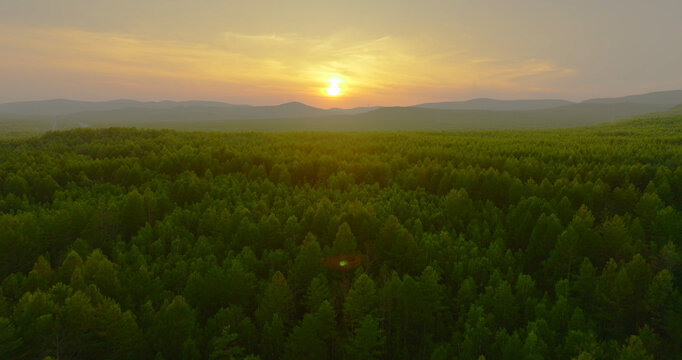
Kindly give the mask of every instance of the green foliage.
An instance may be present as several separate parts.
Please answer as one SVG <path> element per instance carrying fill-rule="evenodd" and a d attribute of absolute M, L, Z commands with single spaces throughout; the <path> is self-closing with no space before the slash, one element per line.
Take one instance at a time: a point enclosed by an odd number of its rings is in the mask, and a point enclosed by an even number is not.
<path fill-rule="evenodd" d="M 332 251 L 336 253 L 351 253 L 355 252 L 357 247 L 357 243 L 355 237 L 351 231 L 350 227 L 347 222 L 343 222 L 339 227 L 334 240 L 333 245 Z"/>
<path fill-rule="evenodd" d="M 379 327 L 380 323 L 370 315 L 366 315 L 360 322 L 351 339 L 346 351 L 349 359 L 354 360 L 369 360 L 380 359 L 385 352 L 384 348 L 386 340 L 381 329 Z"/>
<path fill-rule="evenodd" d="M 299 326 L 294 327 L 291 335 L 288 341 L 287 358 L 292 359 L 329 359 L 333 357 L 336 326 L 335 317 L 335 313 L 329 302 L 325 301 L 320 306 L 317 311 L 305 315 Z"/>
<path fill-rule="evenodd" d="M 364 273 L 354 282 L 346 297 L 343 306 L 343 317 L 345 322 L 352 332 L 362 319 L 373 314 L 376 316 L 378 302 L 378 298 L 374 281 Z"/>
<path fill-rule="evenodd" d="M 278 271 L 273 275 L 271 283 L 267 287 L 261 299 L 260 304 L 256 310 L 255 314 L 255 318 L 258 324 L 264 324 L 271 320 L 274 315 L 277 315 L 286 322 L 290 321 L 293 314 L 294 308 L 294 303 L 293 294 L 281 272 Z"/>
<path fill-rule="evenodd" d="M 249 359 L 395 359 L 560 358 L 586 359 L 675 358 L 682 350 L 682 189 L 682 121 L 678 118 L 662 118 L 590 128 L 531 132 L 224 134 L 123 129 L 55 131 L 38 138 L 0 142 L 0 359 L 70 358 Z M 355 256 L 352 268 L 329 263 L 341 254 Z"/>

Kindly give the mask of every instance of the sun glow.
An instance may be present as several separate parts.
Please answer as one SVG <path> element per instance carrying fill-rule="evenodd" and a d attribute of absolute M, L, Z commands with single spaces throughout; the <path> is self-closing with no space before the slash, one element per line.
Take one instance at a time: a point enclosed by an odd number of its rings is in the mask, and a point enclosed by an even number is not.
<path fill-rule="evenodd" d="M 333 97 L 337 96 L 341 94 L 341 89 L 339 85 L 342 81 L 336 78 L 326 80 L 329 82 L 329 86 L 326 90 L 327 95 Z"/>

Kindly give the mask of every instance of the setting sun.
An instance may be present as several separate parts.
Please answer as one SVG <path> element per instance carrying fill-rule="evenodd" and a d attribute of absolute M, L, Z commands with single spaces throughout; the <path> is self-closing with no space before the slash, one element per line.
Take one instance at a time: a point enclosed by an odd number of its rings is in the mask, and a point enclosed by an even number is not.
<path fill-rule="evenodd" d="M 329 86 L 326 90 L 327 95 L 330 96 L 334 97 L 340 95 L 341 91 L 339 84 L 341 81 L 337 79 L 329 79 L 328 82 L 329 82 Z"/>

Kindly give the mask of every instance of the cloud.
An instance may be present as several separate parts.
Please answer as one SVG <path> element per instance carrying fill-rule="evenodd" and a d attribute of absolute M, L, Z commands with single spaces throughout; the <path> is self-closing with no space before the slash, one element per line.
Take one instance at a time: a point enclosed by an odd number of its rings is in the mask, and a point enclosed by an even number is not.
<path fill-rule="evenodd" d="M 33 69 L 41 73 L 58 72 L 80 73 L 83 77 L 107 79 L 101 86 L 121 86 L 122 92 L 131 87 L 146 87 L 150 91 L 160 91 L 158 83 L 192 84 L 191 89 L 200 88 L 204 83 L 205 91 L 213 91 L 273 99 L 284 95 L 314 103 L 326 86 L 325 79 L 334 76 L 344 79 L 346 101 L 382 103 L 410 102 L 415 94 L 444 94 L 449 90 L 475 86 L 479 87 L 515 90 L 548 86 L 554 78 L 572 76 L 576 71 L 560 67 L 550 61 L 539 59 L 497 58 L 471 52 L 465 44 L 443 44 L 432 39 L 400 38 L 389 36 L 370 37 L 354 31 L 342 31 L 327 37 L 304 36 L 295 34 L 247 34 L 227 32 L 214 41 L 194 42 L 138 37 L 124 33 L 96 32 L 68 28 L 26 29 L 0 26 L 0 47 L 6 55 L 0 60 L 1 72 L 22 71 L 28 73 Z M 123 79 L 112 85 L 111 77 Z"/>

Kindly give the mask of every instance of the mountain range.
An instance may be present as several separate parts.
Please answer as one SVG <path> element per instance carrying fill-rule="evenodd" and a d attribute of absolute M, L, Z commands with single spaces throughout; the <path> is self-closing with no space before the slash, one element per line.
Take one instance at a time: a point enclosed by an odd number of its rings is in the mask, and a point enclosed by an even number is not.
<path fill-rule="evenodd" d="M 533 110 L 551 108 L 575 104 L 571 101 L 556 99 L 541 99 L 535 100 L 531 99 L 525 100 L 501 100 L 486 98 L 479 98 L 465 101 L 425 103 L 413 106 L 415 107 L 437 109 L 460 110 L 493 110 L 497 111 L 520 110 Z"/>
<path fill-rule="evenodd" d="M 302 117 L 321 116 L 333 114 L 354 114 L 372 110 L 379 107 L 365 107 L 349 109 L 320 109 L 298 102 L 291 102 L 278 105 L 266 106 L 257 106 L 206 101 L 175 101 L 143 102 L 126 99 L 97 102 L 78 101 L 63 99 L 52 99 L 54 100 L 18 102 L 0 104 L 0 114 L 43 116 L 64 116 L 82 113 L 84 114 L 117 111 L 123 111 L 122 116 L 142 116 L 147 113 L 152 115 L 173 112 L 176 116 L 201 115 L 208 118 L 229 119 L 251 119 L 289 117 Z"/>
<path fill-rule="evenodd" d="M 16 128 L 29 128 L 38 132 L 81 127 L 135 126 L 145 128 L 168 128 L 188 130 L 259 131 L 351 130 L 355 131 L 408 130 L 514 129 L 550 128 L 582 126 L 614 121 L 650 113 L 679 112 L 679 106 L 682 102 L 682 89 L 613 98 L 598 98 L 575 102 L 557 99 L 501 100 L 482 98 L 463 101 L 428 103 L 405 107 L 364 107 L 348 109 L 321 109 L 298 102 L 293 102 L 271 106 L 256 106 L 205 101 L 175 101 L 143 102 L 132 100 L 117 100 L 98 102 L 90 102 L 61 99 L 0 104 L 0 131 Z"/>

